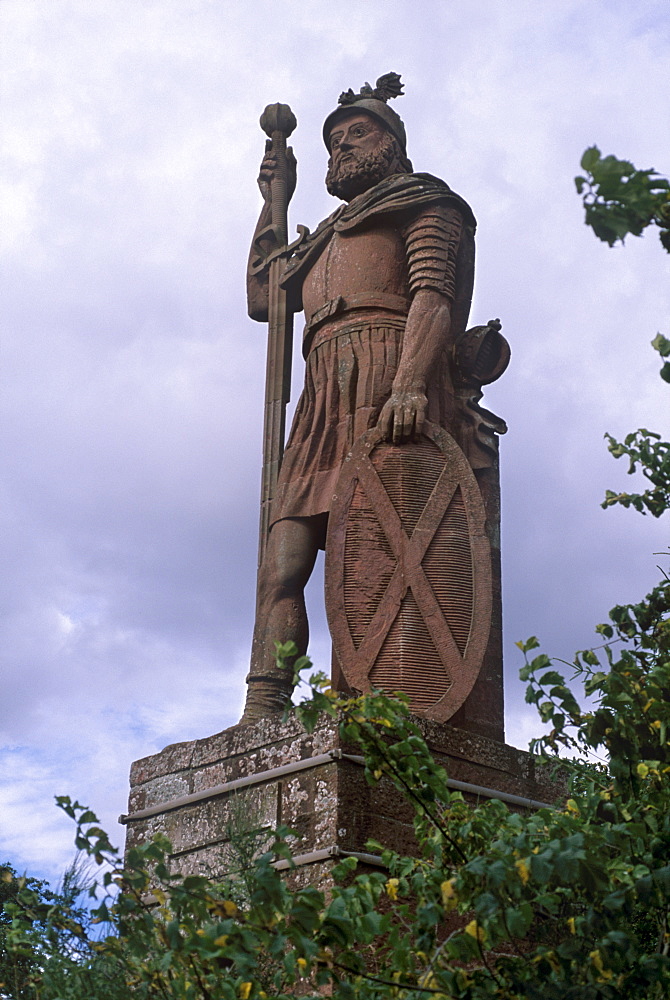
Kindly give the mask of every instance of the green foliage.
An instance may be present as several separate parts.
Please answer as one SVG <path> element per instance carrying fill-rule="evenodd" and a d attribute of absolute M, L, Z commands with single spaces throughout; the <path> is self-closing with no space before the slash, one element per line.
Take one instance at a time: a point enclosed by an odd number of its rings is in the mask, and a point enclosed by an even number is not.
<path fill-rule="evenodd" d="M 626 436 L 623 442 L 618 441 L 610 435 L 606 434 L 609 452 L 616 458 L 627 457 L 629 461 L 628 473 L 633 474 L 639 469 L 652 486 L 641 493 L 618 493 L 608 490 L 602 506 L 606 508 L 615 504 L 635 508 L 638 512 L 659 517 L 670 507 L 670 442 L 662 440 L 659 434 L 642 428 Z M 662 358 L 670 357 L 670 341 L 659 333 L 652 342 L 652 346 L 657 350 Z M 661 376 L 666 382 L 670 382 L 670 362 L 665 361 L 660 372 Z"/>
<path fill-rule="evenodd" d="M 660 228 L 659 236 L 664 249 L 670 253 L 670 183 L 652 170 L 637 170 L 631 162 L 617 159 L 613 154 L 603 157 L 596 145 L 585 150 L 580 164 L 587 176 L 576 176 L 575 181 L 577 191 L 582 197 L 585 210 L 585 223 L 591 227 L 598 238 L 612 246 L 619 240 L 623 242 L 628 233 L 639 237 L 649 225 L 655 224 Z"/>
<path fill-rule="evenodd" d="M 65 975 L 78 983 L 101 975 L 103 963 L 97 963 L 93 973 L 85 967 L 93 955 L 94 930 L 89 911 L 80 901 L 92 879 L 86 861 L 79 855 L 66 872 L 57 891 L 50 890 L 44 881 L 18 876 L 12 867 L 7 865 L 0 870 L 0 997 L 15 1000 L 28 1000 L 35 997 L 58 997 L 64 992 L 59 983 Z M 58 956 L 58 961 L 49 963 L 48 955 Z M 87 991 L 83 989 L 75 995 L 84 997 Z"/>
<path fill-rule="evenodd" d="M 30 983 L 32 974 L 37 968 L 36 956 L 32 948 L 26 953 L 20 953 L 8 948 L 7 933 L 12 920 L 13 907 L 19 895 L 32 894 L 44 901 L 53 898 L 45 882 L 30 878 L 20 877 L 10 864 L 0 865 L 0 996 L 8 995 L 11 989 L 11 996 L 19 1000 L 33 995 Z"/>

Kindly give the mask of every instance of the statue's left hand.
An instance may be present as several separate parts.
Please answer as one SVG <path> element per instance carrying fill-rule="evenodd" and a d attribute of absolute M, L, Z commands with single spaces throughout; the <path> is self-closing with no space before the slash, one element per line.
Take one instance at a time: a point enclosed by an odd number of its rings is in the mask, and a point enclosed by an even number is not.
<path fill-rule="evenodd" d="M 382 409 L 378 423 L 386 439 L 394 444 L 401 444 L 411 440 L 417 440 L 421 433 L 427 409 L 427 398 L 424 392 L 418 389 L 408 389 L 404 390 L 394 390 Z"/>

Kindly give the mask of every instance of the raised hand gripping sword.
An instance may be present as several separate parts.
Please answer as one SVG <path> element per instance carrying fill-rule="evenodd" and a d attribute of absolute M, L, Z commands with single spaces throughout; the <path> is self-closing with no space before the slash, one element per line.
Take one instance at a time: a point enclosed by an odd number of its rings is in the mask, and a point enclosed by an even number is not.
<path fill-rule="evenodd" d="M 261 127 L 271 140 L 271 152 L 277 163 L 277 171 L 271 183 L 272 223 L 257 236 L 256 245 L 265 263 L 269 262 L 268 340 L 266 370 L 260 517 L 258 566 L 262 564 L 269 532 L 271 503 L 275 493 L 284 450 L 286 407 L 290 397 L 292 351 L 293 315 L 287 306 L 286 292 L 280 286 L 280 279 L 287 253 L 288 234 L 287 211 L 287 178 L 286 139 L 295 129 L 297 121 L 288 105 L 278 103 L 267 106 L 260 119 Z"/>

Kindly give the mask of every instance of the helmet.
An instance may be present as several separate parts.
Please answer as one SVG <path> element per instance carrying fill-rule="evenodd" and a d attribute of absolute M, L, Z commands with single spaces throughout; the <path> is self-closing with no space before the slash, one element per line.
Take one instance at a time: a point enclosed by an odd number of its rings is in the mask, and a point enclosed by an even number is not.
<path fill-rule="evenodd" d="M 378 79 L 374 90 L 367 82 L 357 95 L 350 89 L 339 96 L 339 106 L 327 116 L 323 128 L 323 136 L 326 146 L 330 150 L 329 141 L 330 133 L 338 120 L 348 114 L 361 111 L 371 115 L 381 122 L 385 128 L 393 134 L 400 144 L 402 151 L 406 156 L 406 134 L 404 125 L 398 114 L 386 104 L 387 100 L 403 94 L 400 76 L 395 73 L 387 73 Z"/>

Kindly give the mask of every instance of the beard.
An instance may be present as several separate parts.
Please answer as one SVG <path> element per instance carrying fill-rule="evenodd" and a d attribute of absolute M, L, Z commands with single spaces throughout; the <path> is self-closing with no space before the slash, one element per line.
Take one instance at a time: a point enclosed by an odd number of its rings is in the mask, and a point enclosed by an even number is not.
<path fill-rule="evenodd" d="M 377 184 L 392 172 L 389 168 L 397 159 L 397 151 L 395 139 L 387 132 L 381 139 L 376 150 L 366 153 L 353 149 L 345 160 L 336 165 L 330 156 L 326 178 L 326 186 L 329 193 L 347 202 Z"/>

